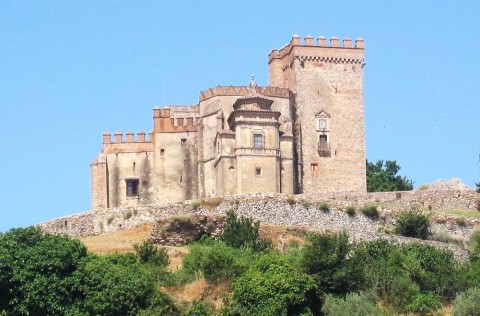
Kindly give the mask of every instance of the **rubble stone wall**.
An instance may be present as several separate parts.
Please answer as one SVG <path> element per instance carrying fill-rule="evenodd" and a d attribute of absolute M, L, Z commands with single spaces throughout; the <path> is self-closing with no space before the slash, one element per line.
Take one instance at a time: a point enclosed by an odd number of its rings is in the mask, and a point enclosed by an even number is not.
<path fill-rule="evenodd" d="M 235 208 L 239 216 L 244 216 L 259 220 L 262 224 L 301 227 L 320 232 L 346 230 L 353 240 L 360 241 L 382 238 L 393 238 L 402 243 L 409 239 L 380 233 L 383 227 L 394 226 L 396 214 L 414 207 L 430 211 L 447 210 L 475 210 L 480 200 L 480 195 L 473 190 L 441 190 L 436 191 L 393 192 L 358 194 L 325 194 L 314 197 L 303 195 L 263 194 L 254 194 L 170 203 L 165 204 L 128 207 L 90 211 L 52 220 L 37 225 L 45 231 L 72 236 L 89 236 L 131 228 L 143 223 L 154 222 L 168 217 L 186 215 L 221 216 L 230 208 Z M 439 214 L 432 214 L 432 229 L 436 234 L 455 235 L 461 240 L 469 237 L 475 227 L 480 224 L 480 219 L 469 218 L 457 223 L 455 215 Z M 378 220 L 373 220 L 363 215 L 359 210 L 366 205 L 376 205 L 382 214 Z M 354 206 L 357 210 L 355 216 L 349 216 L 345 211 L 346 206 Z M 449 247 L 465 254 L 460 248 L 449 244 L 442 247 Z M 321 204 L 328 205 L 330 211 L 321 211 Z"/>

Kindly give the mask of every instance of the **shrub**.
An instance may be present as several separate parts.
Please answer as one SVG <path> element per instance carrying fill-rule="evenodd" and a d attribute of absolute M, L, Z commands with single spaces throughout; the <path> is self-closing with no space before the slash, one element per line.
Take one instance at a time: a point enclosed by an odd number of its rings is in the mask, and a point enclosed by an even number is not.
<path fill-rule="evenodd" d="M 480 288 L 470 288 L 464 292 L 460 293 L 453 302 L 453 316 L 480 316 Z"/>
<path fill-rule="evenodd" d="M 397 233 L 403 236 L 417 238 L 426 239 L 429 234 L 429 229 L 430 223 L 426 214 L 422 212 L 417 209 L 413 208 L 397 217 L 397 221 L 396 228 Z"/>
<path fill-rule="evenodd" d="M 196 201 L 191 204 L 192 208 L 192 209 L 196 211 L 201 205 L 200 202 Z"/>
<path fill-rule="evenodd" d="M 302 202 L 303 207 L 308 209 L 311 205 L 311 202 L 309 200 L 305 199 L 303 199 Z"/>
<path fill-rule="evenodd" d="M 213 308 L 205 302 L 203 301 L 195 301 L 189 309 L 185 315 L 186 316 L 209 316 L 213 314 Z"/>
<path fill-rule="evenodd" d="M 230 209 L 227 213 L 226 224 L 223 233 L 219 236 L 219 240 L 223 241 L 229 246 L 236 248 L 245 247 L 253 247 L 257 241 L 259 234 L 259 221 L 254 222 L 251 218 L 242 217 L 238 218 L 234 210 Z"/>
<path fill-rule="evenodd" d="M 151 263 L 159 266 L 164 267 L 168 266 L 169 262 L 169 258 L 167 252 L 165 248 L 161 248 L 152 242 L 147 240 L 146 239 L 143 243 L 139 244 L 134 244 L 133 247 L 141 262 L 147 263 Z"/>
<path fill-rule="evenodd" d="M 109 216 L 107 219 L 107 223 L 108 225 L 111 224 L 114 219 L 114 217 L 113 216 Z"/>
<path fill-rule="evenodd" d="M 296 204 L 296 200 L 294 196 L 295 195 L 288 195 L 286 200 L 288 204 L 292 206 Z"/>
<path fill-rule="evenodd" d="M 246 268 L 248 259 L 246 258 L 247 254 L 245 251 L 238 249 L 231 248 L 220 242 L 215 242 L 212 246 L 194 245 L 191 247 L 191 251 L 183 259 L 183 267 L 188 274 L 193 275 L 200 272 L 208 282 L 212 282 L 229 279 L 240 275 Z"/>
<path fill-rule="evenodd" d="M 318 208 L 323 211 L 325 212 L 329 212 L 330 210 L 330 208 L 328 204 L 324 202 L 323 202 L 319 204 Z"/>
<path fill-rule="evenodd" d="M 337 234 L 310 234 L 304 247 L 301 251 L 300 265 L 306 273 L 313 275 L 317 283 L 317 289 L 319 293 L 345 294 L 355 290 L 358 283 L 359 274 L 355 271 L 355 267 L 351 265 L 348 256 L 352 248 L 348 241 L 348 236 L 346 232 L 342 232 Z"/>
<path fill-rule="evenodd" d="M 362 208 L 361 211 L 366 217 L 373 219 L 378 219 L 379 217 L 379 212 L 376 205 L 367 205 Z"/>
<path fill-rule="evenodd" d="M 347 315 L 352 316 L 376 316 L 381 314 L 372 296 L 364 293 L 351 293 L 346 295 L 344 299 L 335 297 L 330 294 L 325 297 L 324 303 L 322 309 L 326 316 L 343 316 Z"/>
<path fill-rule="evenodd" d="M 241 307 L 249 311 L 245 315 L 273 315 L 277 316 L 298 315 L 312 315 L 309 307 L 313 304 L 310 299 L 314 297 L 314 291 L 315 287 L 313 279 L 308 275 L 301 273 L 286 261 L 283 255 L 277 252 L 272 252 L 261 257 L 251 266 L 249 270 L 235 280 L 232 286 L 234 300 Z"/>
<path fill-rule="evenodd" d="M 419 191 L 423 191 L 428 189 L 429 187 L 429 185 L 428 184 L 424 184 L 420 186 L 416 189 Z"/>
<path fill-rule="evenodd" d="M 356 210 L 354 206 L 347 206 L 345 210 L 346 213 L 350 216 L 354 216 L 356 212 Z"/>
<path fill-rule="evenodd" d="M 127 220 L 131 218 L 133 214 L 132 213 L 131 211 L 126 211 L 128 212 L 124 213 L 124 219 Z"/>
<path fill-rule="evenodd" d="M 464 227 L 466 226 L 466 222 L 465 218 L 461 217 L 455 219 L 455 223 L 459 226 Z"/>
<path fill-rule="evenodd" d="M 476 259 L 480 258 L 480 230 L 476 229 L 472 234 L 470 237 L 470 250 L 472 257 Z"/>
<path fill-rule="evenodd" d="M 432 293 L 426 294 L 420 294 L 416 295 L 411 303 L 407 305 L 405 309 L 409 312 L 426 313 L 431 313 L 436 311 L 443 307 L 439 296 Z"/>

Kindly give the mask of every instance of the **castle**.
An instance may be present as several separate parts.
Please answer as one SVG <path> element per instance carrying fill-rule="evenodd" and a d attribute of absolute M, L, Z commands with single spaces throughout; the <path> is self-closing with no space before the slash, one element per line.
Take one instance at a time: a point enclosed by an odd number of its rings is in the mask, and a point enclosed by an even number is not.
<path fill-rule="evenodd" d="M 201 92 L 198 104 L 186 106 L 167 106 L 153 109 L 153 131 L 147 135 L 143 132 L 120 134 L 104 133 L 102 151 L 91 164 L 92 209 L 132 206 L 255 192 L 294 194 L 324 192 L 366 192 L 366 166 L 363 89 L 364 41 L 347 39 L 330 38 L 328 45 L 325 37 L 314 38 L 309 35 L 303 40 L 297 34 L 280 50 L 272 50 L 268 57 L 269 71 L 269 87 L 258 87 L 253 78 L 249 86 L 218 86 Z"/>

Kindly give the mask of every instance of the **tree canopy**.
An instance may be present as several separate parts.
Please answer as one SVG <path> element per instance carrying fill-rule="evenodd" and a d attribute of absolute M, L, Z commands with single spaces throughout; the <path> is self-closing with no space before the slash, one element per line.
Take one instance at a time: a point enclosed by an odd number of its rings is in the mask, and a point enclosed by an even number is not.
<path fill-rule="evenodd" d="M 378 160 L 376 163 L 370 162 L 367 159 L 366 164 L 367 173 L 366 171 L 367 181 L 367 192 L 379 192 L 402 191 L 408 191 L 413 190 L 413 181 L 399 175 L 396 175 L 401 168 L 396 161 L 388 160 L 384 162 L 383 160 Z"/>

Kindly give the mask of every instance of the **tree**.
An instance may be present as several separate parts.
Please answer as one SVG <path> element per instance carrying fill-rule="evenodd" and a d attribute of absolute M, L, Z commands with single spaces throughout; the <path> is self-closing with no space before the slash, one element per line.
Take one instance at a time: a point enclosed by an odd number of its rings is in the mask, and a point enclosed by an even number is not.
<path fill-rule="evenodd" d="M 317 283 L 317 290 L 321 296 L 326 293 L 330 293 L 338 295 L 343 295 L 350 292 L 355 291 L 360 281 L 361 273 L 357 265 L 353 265 L 351 260 L 349 259 L 349 255 L 352 249 L 352 245 L 348 241 L 348 236 L 346 232 L 342 232 L 338 234 L 313 234 L 309 236 L 306 244 L 302 251 L 302 256 L 300 264 L 307 274 L 312 275 Z"/>
<path fill-rule="evenodd" d="M 367 192 L 379 192 L 402 191 L 408 191 L 413 189 L 413 181 L 399 175 L 397 175 L 398 171 L 402 168 L 394 161 L 389 160 L 385 162 L 385 165 L 383 160 L 379 160 L 375 163 L 368 162 L 368 159 L 366 163 L 367 174 L 366 172 L 367 180 Z"/>
<path fill-rule="evenodd" d="M 237 304 L 246 311 L 246 315 L 280 316 L 295 315 L 312 315 L 311 307 L 314 296 L 315 285 L 313 279 L 309 276 L 296 270 L 291 264 L 289 264 L 283 255 L 277 252 L 270 252 L 259 259 L 252 265 L 250 269 L 241 276 L 236 279 L 232 285 L 234 299 Z"/>
<path fill-rule="evenodd" d="M 66 314 L 71 304 L 76 300 L 72 292 L 71 279 L 73 274 L 87 254 L 86 248 L 78 240 L 74 240 L 64 236 L 45 234 L 37 228 L 25 228 L 13 229 L 6 233 L 0 235 L 0 309 L 3 315 L 55 315 Z"/>
<path fill-rule="evenodd" d="M 251 247 L 255 251 L 264 251 L 272 248 L 272 244 L 270 240 L 266 239 L 259 239 L 259 229 L 260 223 L 249 218 L 241 216 L 239 219 L 234 210 L 230 209 L 227 213 L 226 225 L 223 233 L 219 237 L 219 239 L 229 246 L 234 248 Z"/>

